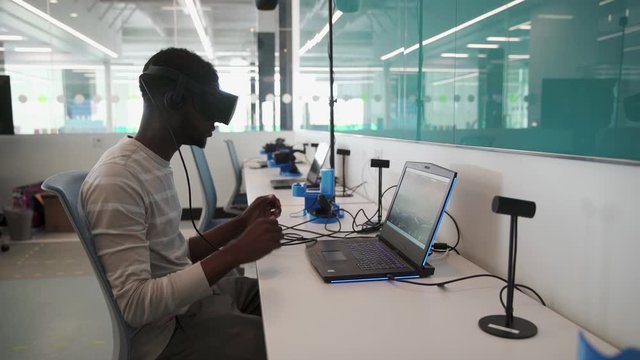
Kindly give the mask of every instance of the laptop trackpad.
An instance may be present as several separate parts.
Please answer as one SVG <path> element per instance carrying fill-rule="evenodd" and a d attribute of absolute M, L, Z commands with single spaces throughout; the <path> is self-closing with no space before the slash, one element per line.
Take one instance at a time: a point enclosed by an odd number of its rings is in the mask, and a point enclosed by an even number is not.
<path fill-rule="evenodd" d="M 329 251 L 323 251 L 321 252 L 323 257 L 325 261 L 330 262 L 343 261 L 347 260 L 347 258 L 343 253 L 342 251 L 338 250 L 333 250 Z"/>

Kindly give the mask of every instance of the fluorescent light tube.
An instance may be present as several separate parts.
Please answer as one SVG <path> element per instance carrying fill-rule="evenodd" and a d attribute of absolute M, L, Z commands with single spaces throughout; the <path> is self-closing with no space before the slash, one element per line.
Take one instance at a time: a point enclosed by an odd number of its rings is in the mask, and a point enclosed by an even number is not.
<path fill-rule="evenodd" d="M 511 60 L 519 60 L 530 59 L 530 55 L 528 54 L 510 54 L 509 56 L 508 54 L 508 59 Z"/>
<path fill-rule="evenodd" d="M 469 54 L 463 53 L 441 53 L 441 57 L 450 58 L 468 58 L 469 56 Z"/>
<path fill-rule="evenodd" d="M 441 39 L 449 35 L 453 34 L 474 24 L 487 18 L 497 14 L 519 4 L 523 3 L 526 0 L 515 0 L 496 8 L 490 11 L 459 25 L 452 28 L 432 37 L 426 39 L 422 41 L 422 45 L 425 46 Z M 419 47 L 419 44 L 415 44 L 404 51 L 405 55 L 415 50 Z"/>
<path fill-rule="evenodd" d="M 383 61 L 396 55 L 405 51 L 404 47 L 399 48 L 391 52 L 380 57 L 380 60 L 384 60 Z"/>
<path fill-rule="evenodd" d="M 19 41 L 24 40 L 24 38 L 23 36 L 15 35 L 0 35 L 0 41 Z"/>
<path fill-rule="evenodd" d="M 531 30 L 531 21 L 527 21 L 520 24 L 516 25 L 513 26 L 508 29 L 509 31 L 520 30 Z"/>
<path fill-rule="evenodd" d="M 487 41 L 506 42 L 519 42 L 520 40 L 520 38 L 516 37 L 506 37 L 494 36 L 490 36 L 486 38 Z"/>
<path fill-rule="evenodd" d="M 211 42 L 208 37 L 205 31 L 203 22 L 199 15 L 195 5 L 194 0 L 185 0 L 185 4 L 201 42 L 204 48 L 206 56 L 209 60 L 213 60 L 213 51 Z"/>
<path fill-rule="evenodd" d="M 329 26 L 327 23 L 320 32 L 315 35 L 312 39 L 307 41 L 303 47 L 299 49 L 299 54 L 300 56 L 307 52 L 313 47 L 319 43 L 329 31 Z M 333 14 L 332 20 L 332 24 L 335 24 L 339 18 L 343 15 L 342 11 L 338 10 Z"/>
<path fill-rule="evenodd" d="M 22 0 L 11 0 L 15 3 L 52 24 L 56 26 L 88 44 L 114 58 L 118 58 L 118 54 L 102 45 L 90 38 L 67 25 L 59 21 L 35 7 Z"/>
<path fill-rule="evenodd" d="M 14 51 L 18 52 L 33 53 L 51 53 L 52 49 L 49 47 L 18 47 L 14 48 Z"/>
<path fill-rule="evenodd" d="M 497 44 L 476 44 L 472 43 L 465 46 L 468 48 L 487 49 L 492 49 L 499 48 L 499 45 Z"/>
<path fill-rule="evenodd" d="M 438 81 L 432 83 L 433 86 L 437 86 L 441 85 L 455 82 L 459 80 L 466 79 L 478 76 L 480 74 L 477 72 L 473 72 L 468 74 L 462 75 L 447 79 Z"/>

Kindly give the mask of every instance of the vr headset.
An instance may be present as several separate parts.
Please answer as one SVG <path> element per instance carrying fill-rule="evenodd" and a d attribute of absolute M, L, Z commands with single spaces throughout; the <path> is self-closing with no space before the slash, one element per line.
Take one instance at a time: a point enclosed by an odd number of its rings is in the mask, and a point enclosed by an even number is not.
<path fill-rule="evenodd" d="M 184 92 L 187 87 L 194 95 L 194 106 L 197 111 L 211 121 L 228 125 L 232 118 L 237 104 L 238 97 L 232 94 L 223 91 L 215 87 L 205 87 L 195 82 L 176 70 L 166 67 L 150 65 L 140 76 L 140 80 L 144 83 L 143 78 L 146 75 L 161 76 L 174 80 L 177 84 L 175 90 L 167 92 L 164 99 L 165 106 L 175 110 L 180 109 L 184 104 Z"/>

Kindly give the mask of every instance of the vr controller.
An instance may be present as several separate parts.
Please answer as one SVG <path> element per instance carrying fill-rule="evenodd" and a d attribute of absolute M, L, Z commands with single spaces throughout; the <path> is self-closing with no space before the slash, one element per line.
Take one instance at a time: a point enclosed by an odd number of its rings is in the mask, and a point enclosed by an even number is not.
<path fill-rule="evenodd" d="M 322 175 L 319 189 L 308 189 L 305 183 L 295 183 L 292 187 L 292 195 L 295 197 L 304 197 L 304 213 L 311 222 L 315 223 L 326 224 L 338 222 L 340 218 L 344 218 L 344 213 L 338 204 L 335 203 L 335 176 L 334 169 L 322 169 L 321 172 Z"/>
<path fill-rule="evenodd" d="M 287 148 L 291 148 L 291 147 L 285 144 L 285 139 L 283 138 L 277 138 L 274 142 L 270 143 L 266 143 L 263 147 L 264 152 L 268 154 L 272 154 L 276 152 L 277 151 Z"/>

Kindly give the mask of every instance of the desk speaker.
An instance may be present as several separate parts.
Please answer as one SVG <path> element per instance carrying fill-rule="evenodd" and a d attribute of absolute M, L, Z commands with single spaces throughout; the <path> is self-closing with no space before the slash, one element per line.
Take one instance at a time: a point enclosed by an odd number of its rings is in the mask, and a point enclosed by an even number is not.
<path fill-rule="evenodd" d="M 259 10 L 274 10 L 278 4 L 278 0 L 256 0 L 256 5 Z"/>

